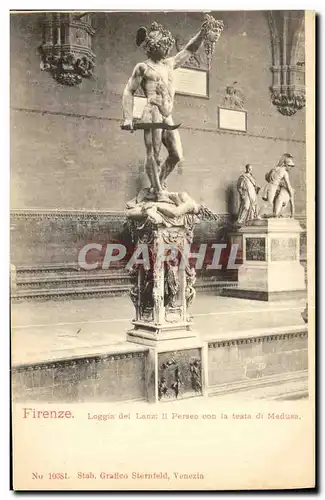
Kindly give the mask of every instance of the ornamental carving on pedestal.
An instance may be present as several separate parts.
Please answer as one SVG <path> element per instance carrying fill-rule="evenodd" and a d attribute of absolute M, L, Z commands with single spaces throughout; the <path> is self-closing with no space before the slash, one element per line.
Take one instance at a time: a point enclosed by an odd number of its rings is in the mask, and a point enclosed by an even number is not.
<path fill-rule="evenodd" d="M 171 399 L 180 399 L 184 397 L 202 394 L 202 363 L 200 350 L 196 348 L 171 352 L 159 353 L 158 380 L 158 400 Z"/>
<path fill-rule="evenodd" d="M 92 38 L 95 32 L 91 25 L 91 13 L 46 13 L 43 24 L 43 39 L 42 44 L 39 49 L 41 57 L 41 70 L 50 72 L 55 80 L 64 85 L 74 86 L 81 83 L 83 78 L 88 78 L 92 76 L 95 64 L 95 55 L 92 50 Z"/>
<path fill-rule="evenodd" d="M 305 106 L 305 53 L 304 30 L 304 11 L 268 11 L 267 15 L 270 29 L 272 50 L 272 64 L 271 68 L 272 76 L 272 85 L 270 88 L 271 100 L 281 114 L 290 117 Z"/>

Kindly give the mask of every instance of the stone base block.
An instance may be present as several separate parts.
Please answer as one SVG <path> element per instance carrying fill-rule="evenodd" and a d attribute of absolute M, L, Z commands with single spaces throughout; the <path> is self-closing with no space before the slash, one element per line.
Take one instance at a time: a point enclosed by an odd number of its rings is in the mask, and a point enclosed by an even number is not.
<path fill-rule="evenodd" d="M 290 218 L 277 219 L 270 218 L 268 219 L 251 221 L 248 225 L 239 229 L 237 233 L 232 234 L 232 241 L 241 241 L 242 257 L 242 263 L 238 270 L 238 289 L 223 292 L 227 296 L 248 298 L 260 300 L 277 300 L 294 298 L 298 296 L 305 296 L 299 292 L 305 290 L 305 271 L 300 262 L 300 234 L 302 230 L 298 221 Z"/>
<path fill-rule="evenodd" d="M 150 330 L 147 325 L 137 325 L 135 329 L 127 332 L 127 338 L 129 342 L 140 344 L 149 348 L 147 360 L 146 375 L 147 398 L 149 402 L 170 401 L 193 397 L 203 396 L 207 385 L 205 381 L 207 362 L 206 347 L 194 331 L 181 325 L 165 325 L 161 327 L 154 327 Z"/>
<path fill-rule="evenodd" d="M 148 323 L 140 321 L 133 321 L 134 328 L 127 332 L 127 341 L 133 342 L 147 346 L 156 347 L 160 344 L 166 345 L 166 341 L 189 339 L 195 339 L 197 335 L 191 328 L 191 323 L 173 323 L 160 325 L 156 325 L 152 323 Z"/>
<path fill-rule="evenodd" d="M 294 300 L 300 299 L 306 297 L 306 291 L 301 289 L 300 290 L 280 291 L 272 291 L 253 289 L 234 288 L 232 289 L 223 289 L 223 296 L 231 297 L 236 298 L 241 298 L 250 300 L 271 301 Z"/>
<path fill-rule="evenodd" d="M 297 290 L 305 290 L 304 267 L 297 261 L 293 262 L 273 262 L 261 263 L 257 265 L 253 265 L 247 262 L 242 265 L 238 272 L 238 284 L 240 289 L 260 289 L 269 292 L 277 292 Z"/>

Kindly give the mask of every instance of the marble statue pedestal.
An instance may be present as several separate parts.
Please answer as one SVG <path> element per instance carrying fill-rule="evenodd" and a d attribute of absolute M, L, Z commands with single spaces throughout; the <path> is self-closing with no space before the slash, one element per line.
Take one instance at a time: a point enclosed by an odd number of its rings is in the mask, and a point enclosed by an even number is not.
<path fill-rule="evenodd" d="M 273 300 L 283 300 L 301 297 L 305 297 L 305 288 L 304 269 L 300 262 L 300 234 L 302 230 L 298 221 L 292 218 L 269 218 L 265 219 L 252 221 L 232 235 L 232 241 L 238 243 L 240 241 L 242 263 L 238 270 L 238 289 L 224 290 L 224 295 L 235 297 L 268 301 Z"/>
<path fill-rule="evenodd" d="M 151 269 L 145 269 L 144 265 L 139 265 L 134 272 L 134 286 L 131 292 L 131 298 L 135 307 L 135 318 L 132 322 L 133 326 L 126 334 L 127 341 L 145 346 L 149 349 L 146 368 L 146 379 L 147 397 L 150 402 L 167 401 L 203 395 L 206 387 L 205 378 L 205 371 L 207 355 L 206 348 L 197 334 L 192 328 L 192 324 L 188 309 L 196 293 L 193 286 L 195 279 L 195 270 L 186 264 L 181 265 L 181 260 L 185 247 L 191 244 L 193 233 L 193 227 L 175 226 L 168 228 L 162 225 L 141 225 L 133 227 L 133 235 L 136 246 L 147 245 Z M 176 250 L 177 258 L 169 259 L 167 245 Z M 165 258 L 161 259 L 163 247 L 165 254 Z"/>

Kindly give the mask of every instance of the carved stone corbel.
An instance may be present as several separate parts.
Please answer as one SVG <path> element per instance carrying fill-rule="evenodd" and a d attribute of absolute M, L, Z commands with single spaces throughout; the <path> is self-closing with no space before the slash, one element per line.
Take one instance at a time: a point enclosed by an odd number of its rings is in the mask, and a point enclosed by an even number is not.
<path fill-rule="evenodd" d="M 49 71 L 57 82 L 66 85 L 73 86 L 81 83 L 83 78 L 88 78 L 92 76 L 95 64 L 95 55 L 92 50 L 92 38 L 95 32 L 91 25 L 91 13 L 46 13 L 43 24 L 43 39 L 40 48 L 41 61 L 40 66 L 42 71 Z"/>
<path fill-rule="evenodd" d="M 281 114 L 290 117 L 305 106 L 305 61 L 304 38 L 304 11 L 268 11 L 267 13 L 270 30 L 272 51 L 272 64 L 271 68 L 272 76 L 272 84 L 270 88 L 271 100 Z"/>

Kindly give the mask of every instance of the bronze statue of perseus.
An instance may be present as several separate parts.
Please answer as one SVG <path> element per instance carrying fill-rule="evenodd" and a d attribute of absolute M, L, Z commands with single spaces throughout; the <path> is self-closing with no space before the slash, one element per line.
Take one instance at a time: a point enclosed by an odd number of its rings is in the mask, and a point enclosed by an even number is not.
<path fill-rule="evenodd" d="M 148 59 L 136 65 L 123 93 L 123 106 L 124 122 L 121 128 L 125 130 L 143 129 L 146 152 L 145 169 L 150 182 L 152 199 L 160 202 L 168 199 L 166 191 L 166 180 L 183 156 L 182 146 L 179 133 L 172 117 L 175 91 L 174 82 L 174 71 L 188 61 L 191 57 L 203 44 L 207 54 L 211 54 L 211 49 L 219 38 L 223 28 L 223 22 L 216 20 L 207 14 L 200 30 L 175 56 L 168 56 L 175 42 L 171 33 L 156 22 L 152 23 L 149 29 L 142 27 L 138 29 L 136 40 L 138 46 L 142 45 L 147 54 Z M 140 122 L 134 124 L 133 115 L 134 94 L 141 87 L 147 100 Z M 163 164 L 160 157 L 162 143 L 167 150 L 168 155 Z"/>

